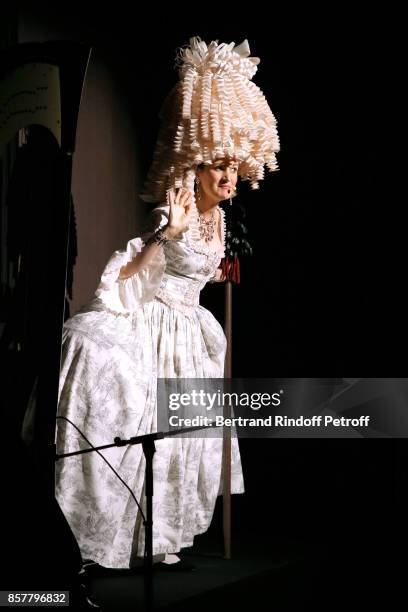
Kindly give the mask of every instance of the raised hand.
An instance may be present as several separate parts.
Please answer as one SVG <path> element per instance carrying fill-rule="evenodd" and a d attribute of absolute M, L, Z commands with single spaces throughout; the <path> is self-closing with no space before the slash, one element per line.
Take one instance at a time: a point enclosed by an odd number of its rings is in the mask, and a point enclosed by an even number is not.
<path fill-rule="evenodd" d="M 190 221 L 191 206 L 193 193 L 185 188 L 181 188 L 177 190 L 169 189 L 167 193 L 167 201 L 170 207 L 169 216 L 169 221 L 167 225 L 167 233 L 170 232 L 174 237 L 188 229 Z"/>

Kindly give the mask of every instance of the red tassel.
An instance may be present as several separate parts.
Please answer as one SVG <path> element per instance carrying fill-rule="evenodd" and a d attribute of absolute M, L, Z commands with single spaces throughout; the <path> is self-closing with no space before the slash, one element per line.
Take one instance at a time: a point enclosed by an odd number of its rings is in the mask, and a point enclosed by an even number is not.
<path fill-rule="evenodd" d="M 228 258 L 224 258 L 221 263 L 222 276 L 222 280 L 226 280 L 239 284 L 240 282 L 240 264 L 239 259 L 237 255 L 235 255 L 233 260 Z"/>

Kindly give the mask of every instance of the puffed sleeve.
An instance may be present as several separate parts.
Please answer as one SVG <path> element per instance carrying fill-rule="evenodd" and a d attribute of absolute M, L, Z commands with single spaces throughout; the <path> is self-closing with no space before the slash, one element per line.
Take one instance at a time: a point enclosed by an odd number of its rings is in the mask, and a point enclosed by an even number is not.
<path fill-rule="evenodd" d="M 118 279 L 120 269 L 132 260 L 144 247 L 147 241 L 156 230 L 164 226 L 168 222 L 169 208 L 166 204 L 155 208 L 151 213 L 141 235 L 128 241 L 126 249 L 115 251 L 109 260 L 102 274 L 100 282 L 94 296 L 102 303 L 104 307 L 116 313 L 128 314 L 154 298 L 159 287 L 166 264 L 164 253 L 161 247 L 144 268 L 132 276 L 125 279 Z"/>

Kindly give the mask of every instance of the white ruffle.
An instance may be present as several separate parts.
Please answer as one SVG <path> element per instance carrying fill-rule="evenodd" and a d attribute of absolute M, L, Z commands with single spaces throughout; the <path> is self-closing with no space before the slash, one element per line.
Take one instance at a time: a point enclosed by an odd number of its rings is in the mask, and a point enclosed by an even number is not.
<path fill-rule="evenodd" d="M 166 265 L 163 249 L 159 249 L 155 256 L 150 260 L 146 267 L 130 277 L 125 279 L 118 279 L 120 269 L 132 260 L 142 250 L 153 233 L 168 222 L 168 206 L 162 205 L 155 208 L 151 213 L 145 233 L 138 237 L 128 241 L 126 249 L 115 251 L 109 260 L 102 274 L 100 282 L 94 296 L 99 299 L 107 309 L 116 314 L 130 315 L 142 305 L 154 299 L 160 285 Z"/>

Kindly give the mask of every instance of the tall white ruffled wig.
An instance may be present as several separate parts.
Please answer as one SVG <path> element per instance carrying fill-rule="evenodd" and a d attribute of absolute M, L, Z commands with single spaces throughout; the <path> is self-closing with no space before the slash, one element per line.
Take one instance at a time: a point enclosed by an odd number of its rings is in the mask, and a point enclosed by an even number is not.
<path fill-rule="evenodd" d="M 185 187 L 193 191 L 196 169 L 199 164 L 210 164 L 217 159 L 228 157 L 236 159 L 239 163 L 239 174 L 242 180 L 249 180 L 253 189 L 259 189 L 259 181 L 263 179 L 265 166 L 271 171 L 277 170 L 276 154 L 279 150 L 279 140 L 275 119 L 261 90 L 251 80 L 257 70 L 259 58 L 251 57 L 247 39 L 236 47 L 234 41 L 229 44 L 213 41 L 208 45 L 198 37 L 192 37 L 189 45 L 178 50 L 176 61 L 179 71 L 180 80 L 167 97 L 160 112 L 161 126 L 152 164 L 147 177 L 143 199 L 153 202 L 165 202 L 167 189 Z"/>

